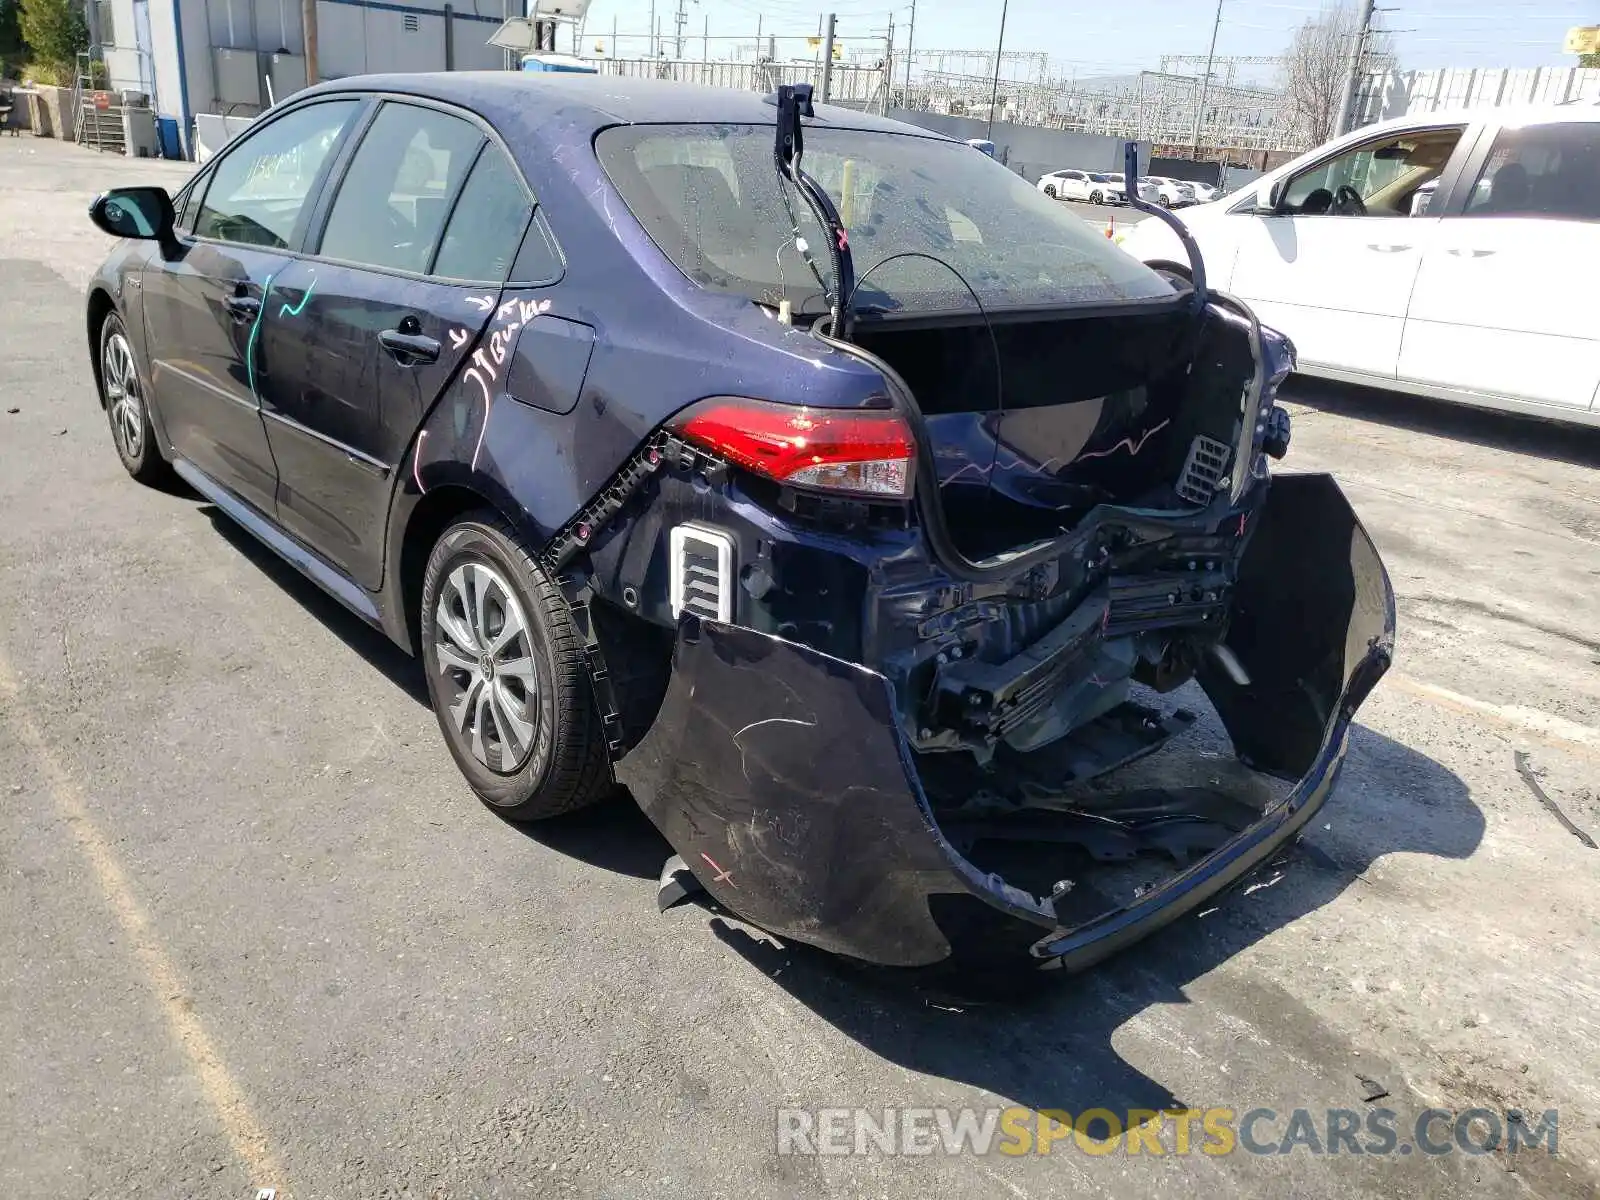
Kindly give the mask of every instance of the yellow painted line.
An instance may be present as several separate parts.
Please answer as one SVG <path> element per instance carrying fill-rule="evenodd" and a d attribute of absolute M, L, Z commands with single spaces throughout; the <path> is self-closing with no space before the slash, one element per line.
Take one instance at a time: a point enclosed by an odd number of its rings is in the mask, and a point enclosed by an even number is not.
<path fill-rule="evenodd" d="M 193 1000 L 176 966 L 162 946 L 109 841 L 94 824 L 84 794 L 23 706 L 20 688 L 9 663 L 0 652 L 0 694 L 10 709 L 8 724 L 34 760 L 54 802 L 93 871 L 106 900 L 132 946 L 143 977 L 199 1081 L 204 1096 L 214 1110 L 238 1158 L 246 1165 L 253 1189 L 276 1189 L 277 1200 L 287 1197 L 282 1170 L 274 1157 L 265 1131 L 193 1009 Z"/>
<path fill-rule="evenodd" d="M 1380 685 L 1447 710 L 1511 732 L 1555 746 L 1583 757 L 1600 761 L 1600 730 L 1525 706 L 1493 704 L 1391 671 Z"/>

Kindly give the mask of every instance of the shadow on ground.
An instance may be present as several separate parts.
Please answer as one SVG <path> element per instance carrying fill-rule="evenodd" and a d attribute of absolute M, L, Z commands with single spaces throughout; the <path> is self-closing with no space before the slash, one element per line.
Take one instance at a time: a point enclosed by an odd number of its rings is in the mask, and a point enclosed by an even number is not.
<path fill-rule="evenodd" d="M 429 706 L 430 702 L 420 660 L 400 649 L 384 634 L 359 618 L 214 506 L 203 504 L 202 509 L 219 535 L 305 609 L 308 614 L 332 632 L 375 669 L 419 704 Z"/>
<path fill-rule="evenodd" d="M 1322 411 L 1394 427 L 1579 466 L 1600 468 L 1600 430 L 1359 386 L 1297 375 L 1283 391 L 1287 400 Z"/>

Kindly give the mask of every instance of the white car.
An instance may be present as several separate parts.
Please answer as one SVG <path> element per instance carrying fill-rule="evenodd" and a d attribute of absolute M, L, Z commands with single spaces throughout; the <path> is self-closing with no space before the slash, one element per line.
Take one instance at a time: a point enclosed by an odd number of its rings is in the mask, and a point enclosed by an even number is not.
<path fill-rule="evenodd" d="M 1165 177 L 1148 176 L 1141 180 L 1141 184 L 1150 183 L 1157 189 L 1156 202 L 1170 209 L 1189 206 L 1196 203 L 1196 196 L 1193 186 L 1187 182 Z"/>
<path fill-rule="evenodd" d="M 1191 182 L 1190 186 L 1194 193 L 1195 203 L 1209 203 L 1221 197 L 1221 189 L 1215 186 L 1200 182 Z"/>
<path fill-rule="evenodd" d="M 1600 425 L 1600 302 L 1590 266 L 1600 260 L 1600 108 L 1586 105 L 1435 112 L 1362 128 L 1286 164 L 1220 202 L 1186 210 L 1180 217 L 1200 247 L 1209 285 L 1245 299 L 1263 322 L 1287 334 L 1297 346 L 1299 371 L 1481 406 Z M 1180 239 L 1163 222 L 1150 220 L 1129 230 L 1122 247 L 1137 258 L 1188 274 Z"/>
<path fill-rule="evenodd" d="M 1063 169 L 1041 177 L 1036 185 L 1040 191 L 1054 198 L 1100 204 L 1110 202 L 1121 202 L 1123 195 L 1120 184 L 1113 186 L 1105 174 L 1073 169 Z"/>
<path fill-rule="evenodd" d="M 1114 203 L 1126 203 L 1126 185 L 1124 173 L 1119 172 L 1112 172 L 1104 174 L 1108 189 L 1108 201 Z M 1141 179 L 1138 184 L 1138 194 L 1141 200 L 1151 203 L 1160 203 L 1160 194 L 1157 185 L 1151 180 Z"/>

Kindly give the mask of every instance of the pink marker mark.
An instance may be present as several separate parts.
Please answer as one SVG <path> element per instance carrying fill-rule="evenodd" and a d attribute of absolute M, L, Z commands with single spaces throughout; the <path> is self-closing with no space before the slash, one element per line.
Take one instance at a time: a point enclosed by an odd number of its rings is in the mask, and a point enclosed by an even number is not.
<path fill-rule="evenodd" d="M 848 250 L 848 240 L 846 231 L 842 226 L 838 232 L 838 247 L 840 251 Z"/>
<path fill-rule="evenodd" d="M 719 873 L 714 877 L 712 882 L 717 883 L 725 882 L 731 887 L 736 887 L 731 875 L 731 871 L 724 869 L 707 854 L 702 852 L 701 857 L 711 868 Z"/>
<path fill-rule="evenodd" d="M 1237 536 L 1242 538 L 1245 534 L 1247 519 L 1249 514 L 1246 512 L 1241 512 L 1239 519 L 1238 533 Z"/>

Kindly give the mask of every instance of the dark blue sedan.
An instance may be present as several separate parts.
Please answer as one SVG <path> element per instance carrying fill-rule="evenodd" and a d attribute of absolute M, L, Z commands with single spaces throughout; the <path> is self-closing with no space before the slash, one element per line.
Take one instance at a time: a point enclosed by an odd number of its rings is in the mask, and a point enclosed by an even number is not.
<path fill-rule="evenodd" d="M 446 745 L 478 796 L 509 819 L 550 818 L 626 787 L 678 852 L 663 887 L 694 888 L 773 932 L 879 964 L 1083 966 L 1195 906 L 1253 869 L 1308 822 L 1332 788 L 1352 714 L 1390 661 L 1394 605 L 1382 564 L 1338 489 L 1325 475 L 1269 476 L 1268 460 L 1288 450 L 1288 417 L 1273 401 L 1293 349 L 1234 300 L 1146 268 L 984 153 L 919 129 L 812 103 L 803 87 L 769 97 L 646 81 L 501 73 L 376 77 L 328 82 L 268 111 L 178 191 L 119 189 L 96 198 L 91 218 L 122 239 L 88 290 L 88 342 L 118 455 L 142 483 L 177 476 L 359 615 L 420 656 Z M 1184 765 L 1184 747 L 1226 736 L 1249 783 L 1225 794 Z"/>

